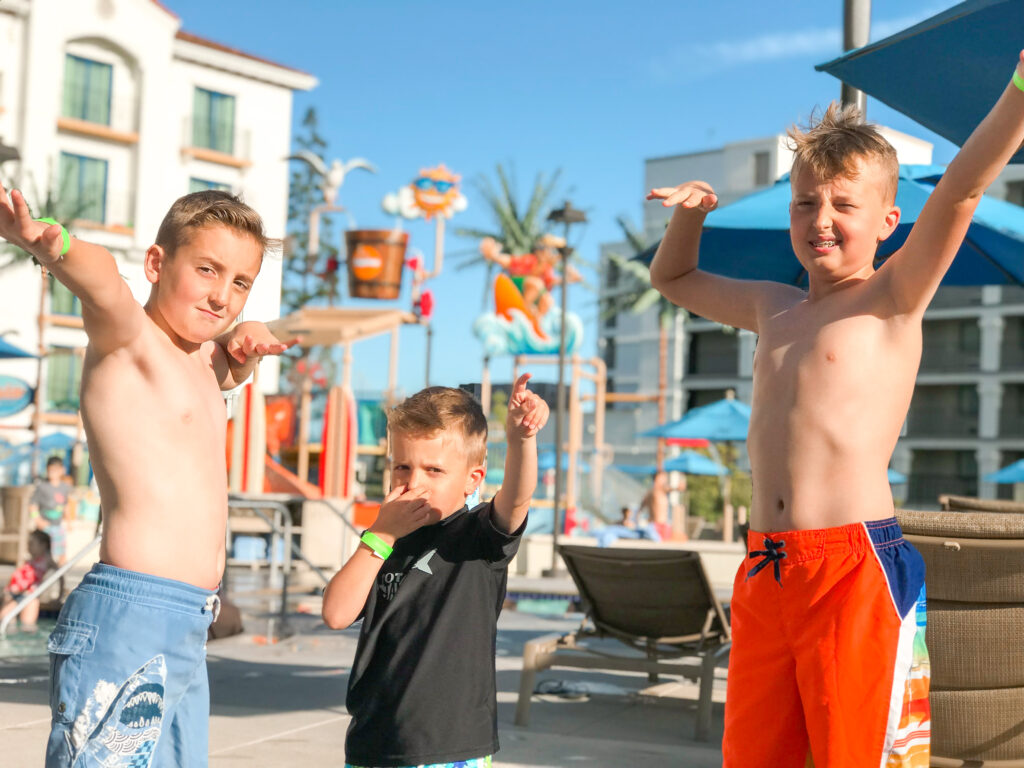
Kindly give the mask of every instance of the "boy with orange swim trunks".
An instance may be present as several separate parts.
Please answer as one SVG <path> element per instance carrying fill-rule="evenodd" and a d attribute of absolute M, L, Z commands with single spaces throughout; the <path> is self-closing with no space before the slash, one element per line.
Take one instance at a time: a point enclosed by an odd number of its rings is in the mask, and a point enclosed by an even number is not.
<path fill-rule="evenodd" d="M 830 106 L 819 123 L 807 131 L 791 130 L 796 153 L 791 177 L 790 233 L 794 252 L 809 275 L 809 290 L 767 282 L 728 279 L 696 269 L 704 216 L 718 204 L 712 188 L 702 181 L 653 190 L 648 197 L 677 208 L 651 267 L 652 284 L 673 302 L 704 317 L 759 333 L 748 443 L 754 490 L 748 557 L 736 576 L 732 604 L 733 646 L 730 659 L 723 748 L 724 766 L 928 766 L 929 758 L 928 660 L 924 642 L 924 565 L 918 553 L 904 540 L 894 516 L 886 468 L 909 406 L 921 354 L 923 313 L 959 248 L 983 192 L 1024 141 L 1024 51 L 1011 83 L 947 169 L 902 247 L 876 271 L 873 265 L 877 244 L 893 233 L 901 216 L 894 202 L 899 169 L 895 150 L 853 110 Z"/>

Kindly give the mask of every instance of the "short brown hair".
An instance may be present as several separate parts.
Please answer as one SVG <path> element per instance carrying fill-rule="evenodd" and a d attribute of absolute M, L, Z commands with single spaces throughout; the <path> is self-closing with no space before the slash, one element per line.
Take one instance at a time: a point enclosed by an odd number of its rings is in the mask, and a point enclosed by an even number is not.
<path fill-rule="evenodd" d="M 474 465 L 484 463 L 486 457 L 487 421 L 479 402 L 465 390 L 436 386 L 426 388 L 409 397 L 388 412 L 387 421 L 389 430 L 393 433 L 399 433 L 415 437 L 433 437 L 442 432 L 455 430 L 460 434 L 468 461 Z"/>
<path fill-rule="evenodd" d="M 887 201 L 895 200 L 899 175 L 899 164 L 895 148 L 881 135 L 876 125 L 864 122 L 860 111 L 852 105 L 844 107 L 833 101 L 820 118 L 805 129 L 793 125 L 787 132 L 794 154 L 793 173 L 806 165 L 818 180 L 830 180 L 840 177 L 857 178 L 857 159 L 877 162 L 885 176 Z"/>
<path fill-rule="evenodd" d="M 191 230 L 214 225 L 222 225 L 251 236 L 256 242 L 262 252 L 280 247 L 279 241 L 267 237 L 262 220 L 258 213 L 237 196 L 223 190 L 202 190 L 182 196 L 175 201 L 165 216 L 158 230 L 156 241 L 169 255 L 173 255 L 177 248 L 186 242 Z"/>

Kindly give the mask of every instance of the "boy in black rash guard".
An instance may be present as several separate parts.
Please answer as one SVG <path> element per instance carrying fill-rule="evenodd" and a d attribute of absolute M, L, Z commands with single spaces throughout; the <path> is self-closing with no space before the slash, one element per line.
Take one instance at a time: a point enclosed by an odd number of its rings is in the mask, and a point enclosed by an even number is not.
<path fill-rule="evenodd" d="M 348 686 L 347 707 L 352 716 L 346 740 L 346 766 L 364 768 L 459 766 L 485 768 L 498 748 L 496 712 L 495 656 L 496 624 L 504 598 L 508 565 L 518 547 L 537 479 L 536 435 L 546 422 L 550 411 L 544 401 L 525 387 L 530 374 L 522 374 L 514 385 L 506 422 L 507 452 L 503 484 L 493 499 L 468 510 L 466 503 L 485 477 L 487 422 L 479 403 L 464 391 L 436 386 L 422 390 L 392 410 L 388 417 L 392 458 L 392 488 L 360 546 L 326 587 L 322 616 L 330 628 L 345 628 L 362 616 L 363 623 Z"/>

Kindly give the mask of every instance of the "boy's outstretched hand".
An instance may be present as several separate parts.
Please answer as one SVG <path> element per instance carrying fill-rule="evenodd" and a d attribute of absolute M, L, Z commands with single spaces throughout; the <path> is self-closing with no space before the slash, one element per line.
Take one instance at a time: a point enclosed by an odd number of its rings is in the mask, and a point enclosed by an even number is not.
<path fill-rule="evenodd" d="M 683 208 L 697 209 L 705 213 L 714 210 L 718 204 L 718 199 L 712 187 L 705 182 L 697 181 L 690 181 L 675 187 L 665 187 L 652 189 L 645 198 L 649 200 L 661 200 L 663 206 L 670 207 L 678 205 Z"/>
<path fill-rule="evenodd" d="M 48 265 L 59 261 L 63 243 L 60 225 L 50 225 L 34 220 L 22 193 L 17 190 L 12 190 L 9 195 L 2 185 L 0 185 L 0 237 L 35 256 L 42 264 Z"/>
<path fill-rule="evenodd" d="M 225 352 L 235 363 L 244 364 L 251 358 L 261 358 L 266 355 L 279 355 L 296 344 L 300 339 L 294 338 L 286 342 L 280 341 L 267 327 L 264 323 L 250 321 L 241 323 L 232 330 L 230 337 L 225 340 L 224 345 Z"/>
<path fill-rule="evenodd" d="M 522 439 L 534 437 L 547 422 L 549 415 L 549 408 L 546 402 L 535 393 L 527 390 L 527 383 L 532 374 L 524 373 L 515 382 L 509 402 L 506 423 L 506 432 L 509 439 L 515 438 Z"/>

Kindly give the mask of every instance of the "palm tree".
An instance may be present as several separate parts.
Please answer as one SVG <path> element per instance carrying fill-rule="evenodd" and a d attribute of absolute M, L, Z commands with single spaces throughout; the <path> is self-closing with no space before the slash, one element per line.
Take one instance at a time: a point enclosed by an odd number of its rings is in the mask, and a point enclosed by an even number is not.
<path fill-rule="evenodd" d="M 648 267 L 631 258 L 649 248 L 649 243 L 644 233 L 636 228 L 626 217 L 619 215 L 616 220 L 622 231 L 631 254 L 629 258 L 613 252 L 607 254 L 610 264 L 625 280 L 625 284 L 603 298 L 602 318 L 628 311 L 638 315 L 656 306 L 659 324 L 659 349 L 658 370 L 657 417 L 659 425 L 665 422 L 669 331 L 679 313 L 686 313 L 683 309 L 673 304 L 652 287 Z M 656 451 L 656 464 L 659 470 L 663 469 L 665 448 L 663 439 L 659 438 Z"/>
<path fill-rule="evenodd" d="M 494 222 L 493 229 L 467 228 L 456 228 L 455 232 L 458 236 L 480 240 L 489 237 L 497 241 L 505 252 L 510 254 L 527 253 L 531 251 L 537 239 L 545 232 L 547 216 L 552 206 L 550 202 L 557 186 L 561 171 L 556 169 L 546 181 L 543 173 L 538 173 L 530 196 L 524 208 L 519 202 L 514 189 L 515 185 L 500 162 L 496 167 L 497 184 L 481 174 L 471 182 L 483 198 L 491 212 Z M 483 303 L 486 308 L 496 265 L 486 260 L 475 250 L 464 254 L 457 268 L 461 270 L 481 265 L 486 267 Z"/>

